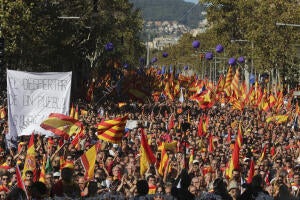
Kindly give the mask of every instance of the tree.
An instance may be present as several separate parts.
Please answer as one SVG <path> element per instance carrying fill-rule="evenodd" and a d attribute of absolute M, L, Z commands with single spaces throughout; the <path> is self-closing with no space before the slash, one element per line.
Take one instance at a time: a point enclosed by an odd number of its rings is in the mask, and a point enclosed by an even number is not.
<path fill-rule="evenodd" d="M 299 41 L 299 30 L 289 27 L 284 28 L 276 26 L 276 22 L 295 23 L 300 23 L 300 12 L 299 1 L 295 0 L 288 1 L 280 0 L 248 1 L 244 1 L 240 0 L 236 1 L 224 0 L 212 0 L 210 1 L 201 1 L 207 5 L 207 17 L 210 27 L 207 33 L 214 36 L 214 40 L 222 41 L 226 48 L 227 54 L 237 57 L 237 56 L 246 55 L 246 57 L 254 59 L 254 64 L 256 69 L 262 72 L 272 70 L 276 68 L 285 73 L 289 73 L 286 71 L 294 71 L 295 67 L 299 67 L 299 61 L 294 67 L 296 61 L 295 56 L 295 49 L 293 45 Z M 229 42 L 232 40 L 240 40 L 240 39 L 248 41 L 248 44 L 235 43 L 235 44 Z M 253 42 L 254 49 L 251 48 L 251 42 Z M 246 47 L 241 50 L 241 45 Z"/>
<path fill-rule="evenodd" d="M 133 9 L 133 5 L 126 0 L 113 1 L 107 0 L 103 0 L 99 1 L 95 0 L 84 1 L 76 0 L 70 1 L 56 0 L 54 4 L 52 1 L 25 0 L 21 1 L 6 0 L 4 6 L 4 15 L 1 25 L 1 29 L 6 42 L 6 63 L 8 68 L 37 71 L 67 71 L 72 70 L 76 78 L 90 78 L 90 72 L 93 71 L 95 76 L 105 67 L 110 60 L 122 62 L 126 62 L 133 65 L 139 61 L 135 58 L 144 53 L 143 47 L 139 39 L 139 34 L 142 28 L 142 21 L 139 11 Z M 114 45 L 114 50 L 110 52 L 104 51 L 104 45 L 111 41 Z M 78 16 L 79 19 L 63 19 L 59 16 Z"/>

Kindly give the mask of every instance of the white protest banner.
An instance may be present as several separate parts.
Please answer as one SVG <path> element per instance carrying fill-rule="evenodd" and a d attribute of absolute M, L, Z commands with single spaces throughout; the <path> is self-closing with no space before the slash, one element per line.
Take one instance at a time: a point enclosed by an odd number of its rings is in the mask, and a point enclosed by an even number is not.
<path fill-rule="evenodd" d="M 9 132 L 6 139 L 15 141 L 19 135 L 29 135 L 34 131 L 47 135 L 52 134 L 39 126 L 43 120 L 47 119 L 50 113 L 59 113 L 68 115 L 69 111 L 70 99 L 71 86 L 72 72 L 48 72 L 44 73 L 26 72 L 10 70 L 7 70 L 7 89 L 8 111 L 8 116 Z"/>
<path fill-rule="evenodd" d="M 131 130 L 138 127 L 138 120 L 127 120 L 126 123 L 125 128 L 127 128 Z"/>

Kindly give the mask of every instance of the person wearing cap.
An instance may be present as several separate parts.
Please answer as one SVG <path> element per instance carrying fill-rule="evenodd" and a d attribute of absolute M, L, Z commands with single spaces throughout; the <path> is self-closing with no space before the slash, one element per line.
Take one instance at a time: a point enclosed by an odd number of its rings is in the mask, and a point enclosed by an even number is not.
<path fill-rule="evenodd" d="M 241 190 L 240 192 L 240 188 L 237 182 L 238 181 L 232 180 L 231 180 L 228 185 L 227 189 L 229 194 L 232 198 L 234 200 L 238 200 L 236 199 L 240 196 Z"/>
<path fill-rule="evenodd" d="M 53 175 L 53 183 L 57 183 L 59 180 L 61 175 L 60 172 L 54 172 Z"/>
<path fill-rule="evenodd" d="M 189 170 L 189 176 L 192 180 L 193 177 L 200 176 L 199 161 L 197 160 L 193 160 L 192 165 Z"/>

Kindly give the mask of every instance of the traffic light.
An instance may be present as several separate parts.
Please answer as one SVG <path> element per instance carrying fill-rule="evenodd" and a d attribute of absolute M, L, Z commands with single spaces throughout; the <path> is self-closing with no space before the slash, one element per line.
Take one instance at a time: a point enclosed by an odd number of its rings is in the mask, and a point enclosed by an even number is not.
<path fill-rule="evenodd" d="M 0 66 L 1 68 L 4 64 L 4 38 L 0 38 Z"/>

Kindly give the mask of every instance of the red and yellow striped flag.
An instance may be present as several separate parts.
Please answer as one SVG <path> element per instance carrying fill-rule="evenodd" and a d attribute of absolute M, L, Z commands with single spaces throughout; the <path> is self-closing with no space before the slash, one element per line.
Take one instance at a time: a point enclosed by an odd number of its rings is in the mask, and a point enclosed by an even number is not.
<path fill-rule="evenodd" d="M 49 119 L 44 120 L 40 126 L 45 129 L 50 131 L 59 136 L 72 136 L 73 134 L 77 134 L 81 132 L 83 130 L 83 126 L 81 122 L 68 116 L 62 114 L 56 113 L 51 113 L 48 118 Z"/>
<path fill-rule="evenodd" d="M 158 173 L 162 176 L 163 176 L 168 164 L 168 155 L 164 146 L 164 142 L 162 145 L 161 158 L 159 166 Z"/>
<path fill-rule="evenodd" d="M 124 134 L 124 131 L 127 119 L 127 116 L 123 117 L 122 117 L 111 119 L 113 120 L 108 120 L 101 122 L 97 125 L 98 127 L 98 138 L 105 141 L 112 143 L 118 144 L 121 143 L 122 138 Z"/>
<path fill-rule="evenodd" d="M 219 78 L 217 86 L 216 91 L 217 94 L 223 91 L 225 84 L 225 79 L 224 79 L 222 74 Z"/>
<path fill-rule="evenodd" d="M 141 138 L 140 155 L 140 174 L 143 175 L 147 170 L 150 164 L 155 164 L 156 160 L 156 159 L 147 141 L 147 138 L 144 133 L 143 128 L 141 131 Z"/>
<path fill-rule="evenodd" d="M 231 65 L 228 70 L 228 74 L 227 72 L 224 88 L 224 90 L 229 97 L 230 95 L 230 86 L 233 79 L 233 73 Z"/>
<path fill-rule="evenodd" d="M 240 89 L 239 83 L 240 75 L 239 68 L 237 68 L 236 71 L 235 75 L 232 81 L 230 86 L 233 93 L 237 99 L 240 97 L 240 91 L 239 87 Z"/>
<path fill-rule="evenodd" d="M 29 141 L 28 146 L 27 152 L 24 165 L 22 177 L 24 180 L 26 171 L 30 170 L 30 171 L 34 172 L 34 171 L 36 167 L 35 156 L 36 152 L 35 154 L 34 139 L 34 133 L 32 133 L 32 134 Z"/>
<path fill-rule="evenodd" d="M 85 177 L 89 180 L 93 179 L 94 177 L 94 171 L 96 159 L 97 152 L 96 149 L 96 145 L 94 145 L 80 157 L 80 160 L 84 168 L 86 173 L 85 172 Z"/>

